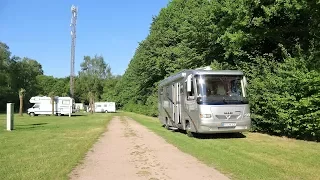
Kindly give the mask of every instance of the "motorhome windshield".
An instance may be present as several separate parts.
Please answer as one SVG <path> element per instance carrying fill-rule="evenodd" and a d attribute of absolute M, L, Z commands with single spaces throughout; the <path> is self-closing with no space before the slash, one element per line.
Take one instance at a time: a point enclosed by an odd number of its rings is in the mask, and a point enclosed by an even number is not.
<path fill-rule="evenodd" d="M 243 95 L 242 89 L 243 83 L 241 83 L 243 76 L 233 75 L 197 75 L 195 76 L 197 91 L 197 102 L 200 104 L 247 104 L 248 102 L 246 98 Z"/>

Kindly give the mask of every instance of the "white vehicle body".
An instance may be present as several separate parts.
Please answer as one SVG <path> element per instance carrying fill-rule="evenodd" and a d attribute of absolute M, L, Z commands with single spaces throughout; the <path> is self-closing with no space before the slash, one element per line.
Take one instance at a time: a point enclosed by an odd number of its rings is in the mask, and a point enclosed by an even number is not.
<path fill-rule="evenodd" d="M 82 103 L 75 103 L 76 109 L 78 111 L 86 109 L 85 108 L 84 104 Z"/>
<path fill-rule="evenodd" d="M 116 107 L 115 102 L 96 102 L 94 103 L 95 109 L 94 107 L 94 112 L 103 112 L 107 113 L 112 112 L 116 112 Z M 88 112 L 90 112 L 90 108 L 88 108 Z"/>
<path fill-rule="evenodd" d="M 248 131 L 251 126 L 251 122 L 249 102 L 246 96 L 246 90 L 247 82 L 243 72 L 235 70 L 210 70 L 210 68 L 183 70 L 166 78 L 159 83 L 158 100 L 159 120 L 167 129 L 179 129 L 186 130 L 191 137 L 193 133 L 211 134 L 216 133 L 234 133 Z"/>
<path fill-rule="evenodd" d="M 51 98 L 46 96 L 34 96 L 36 97 L 32 97 L 29 101 L 30 103 L 34 104 L 32 107 L 27 110 L 27 113 L 32 116 L 37 115 L 48 115 L 52 114 L 52 107 Z M 59 115 L 67 115 L 70 113 L 75 113 L 76 109 L 75 108 L 75 102 L 73 98 L 69 97 L 60 97 L 56 96 L 54 99 L 54 114 Z"/>

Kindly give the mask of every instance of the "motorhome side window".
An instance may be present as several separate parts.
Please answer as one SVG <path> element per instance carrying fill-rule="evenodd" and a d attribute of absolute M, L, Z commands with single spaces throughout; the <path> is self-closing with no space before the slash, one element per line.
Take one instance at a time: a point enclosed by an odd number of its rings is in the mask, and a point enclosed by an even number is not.
<path fill-rule="evenodd" d="M 62 104 L 69 105 L 69 101 L 65 100 L 64 101 L 63 99 Z"/>
<path fill-rule="evenodd" d="M 185 90 L 187 94 L 187 100 L 194 100 L 194 88 L 193 83 L 191 85 L 191 92 L 187 92 L 187 80 L 185 83 Z M 192 81 L 193 82 L 193 78 L 191 78 L 191 83 Z"/>

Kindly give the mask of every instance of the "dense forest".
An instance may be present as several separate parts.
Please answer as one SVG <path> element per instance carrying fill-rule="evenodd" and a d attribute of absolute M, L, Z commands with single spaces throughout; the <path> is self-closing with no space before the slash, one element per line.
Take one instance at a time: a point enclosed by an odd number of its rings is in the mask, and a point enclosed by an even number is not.
<path fill-rule="evenodd" d="M 249 83 L 248 92 L 252 114 L 253 126 L 252 130 L 302 139 L 320 140 L 320 11 L 320 3 L 310 0 L 254 0 L 225 1 L 211 0 L 173 0 L 153 18 L 148 36 L 139 45 L 125 72 L 122 76 L 112 76 L 110 66 L 105 63 L 102 56 L 85 56 L 81 65 L 81 69 L 75 80 L 75 99 L 79 102 L 88 103 L 88 97 L 93 95 L 95 100 L 115 101 L 118 107 L 128 111 L 132 111 L 152 116 L 157 116 L 157 86 L 159 81 L 180 70 L 201 67 L 210 65 L 214 69 L 236 69 L 244 71 Z M 34 95 L 46 95 L 52 93 L 59 96 L 69 93 L 69 78 L 56 78 L 44 75 L 40 64 L 36 60 L 11 56 L 9 48 L 5 43 L 0 44 L 0 111 L 4 110 L 6 102 L 11 101 L 18 103 L 21 88 L 25 89 L 25 100 Z"/>
<path fill-rule="evenodd" d="M 118 94 L 118 102 L 127 110 L 152 115 L 157 115 L 157 83 L 162 79 L 180 70 L 210 65 L 213 69 L 238 69 L 243 71 L 248 78 L 249 85 L 248 89 L 253 121 L 253 130 L 303 139 L 315 139 L 320 140 L 320 25 L 320 3 L 315 1 L 285 0 L 241 0 L 237 1 L 231 0 L 220 1 L 216 0 L 172 0 L 153 20 L 149 34 L 145 40 L 141 42 L 125 73 L 116 86 Z"/>

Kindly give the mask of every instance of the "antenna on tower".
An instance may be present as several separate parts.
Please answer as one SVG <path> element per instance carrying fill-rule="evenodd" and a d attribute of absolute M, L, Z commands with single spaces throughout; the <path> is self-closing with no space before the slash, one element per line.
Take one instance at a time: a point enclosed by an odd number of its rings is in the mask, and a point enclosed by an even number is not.
<path fill-rule="evenodd" d="M 77 7 L 73 5 L 71 7 L 71 12 L 72 14 L 70 28 L 71 26 L 71 63 L 70 80 L 70 96 L 73 97 L 74 97 L 74 70 L 75 56 L 75 52 L 76 34 L 76 24 L 78 11 L 78 7 Z"/>

